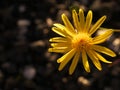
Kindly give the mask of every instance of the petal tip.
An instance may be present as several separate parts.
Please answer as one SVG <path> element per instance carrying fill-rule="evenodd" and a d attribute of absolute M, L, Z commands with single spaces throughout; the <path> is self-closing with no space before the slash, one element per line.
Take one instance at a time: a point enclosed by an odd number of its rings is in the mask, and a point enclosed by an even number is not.
<path fill-rule="evenodd" d="M 102 17 L 105 19 L 108 17 L 105 15 Z"/>
<path fill-rule="evenodd" d="M 88 13 L 92 14 L 92 10 L 89 10 Z"/>
<path fill-rule="evenodd" d="M 57 63 L 60 63 L 60 60 L 58 58 Z"/>
<path fill-rule="evenodd" d="M 48 52 L 52 52 L 51 47 L 50 49 L 49 47 Z"/>
<path fill-rule="evenodd" d="M 88 69 L 84 71 L 88 72 L 86 73 L 90 73 L 90 69 Z"/>
<path fill-rule="evenodd" d="M 73 73 L 73 71 L 69 71 L 69 75 L 72 75 Z"/>
<path fill-rule="evenodd" d="M 102 69 L 102 67 L 99 67 L 98 70 L 101 71 Z"/>
<path fill-rule="evenodd" d="M 62 69 L 59 65 L 58 71 L 62 71 Z"/>
<path fill-rule="evenodd" d="M 61 71 L 63 69 L 58 68 L 58 71 Z"/>
<path fill-rule="evenodd" d="M 93 12 L 92 14 L 92 10 L 89 10 L 88 13 L 88 15 L 92 16 Z"/>
<path fill-rule="evenodd" d="M 67 17 L 66 16 L 64 13 L 60 16 L 63 18 Z"/>
<path fill-rule="evenodd" d="M 73 8 L 72 12 L 76 12 L 75 8 L 74 10 Z"/>
<path fill-rule="evenodd" d="M 79 9 L 80 12 L 83 12 L 83 9 Z"/>
<path fill-rule="evenodd" d="M 111 54 L 112 57 L 116 57 L 116 56 L 115 52 L 112 56 Z"/>

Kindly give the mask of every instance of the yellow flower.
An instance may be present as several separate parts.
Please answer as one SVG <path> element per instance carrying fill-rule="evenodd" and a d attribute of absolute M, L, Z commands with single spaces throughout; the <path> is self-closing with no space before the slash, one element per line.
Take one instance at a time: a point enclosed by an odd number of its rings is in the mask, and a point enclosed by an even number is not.
<path fill-rule="evenodd" d="M 102 70 L 102 68 L 100 62 L 101 61 L 105 63 L 111 63 L 111 62 L 106 60 L 101 54 L 102 53 L 108 55 L 112 57 L 116 56 L 116 54 L 114 52 L 107 48 L 103 46 L 97 45 L 98 44 L 102 43 L 112 35 L 113 31 L 114 30 L 110 29 L 106 30 L 106 32 L 100 35 L 93 37 L 92 34 L 96 32 L 96 31 L 101 25 L 105 20 L 106 18 L 106 16 L 102 16 L 94 25 L 91 25 L 92 21 L 92 16 L 93 18 L 92 11 L 90 10 L 85 19 L 84 13 L 82 9 L 79 9 L 79 13 L 78 13 L 74 10 L 72 10 L 72 15 L 74 26 L 71 23 L 68 19 L 66 15 L 64 14 L 61 15 L 64 25 L 57 23 L 54 24 L 54 27 L 52 27 L 52 30 L 56 33 L 60 35 L 60 37 L 55 37 L 50 39 L 51 45 L 53 47 L 49 48 L 49 52 L 63 53 L 64 55 L 56 61 L 59 63 L 60 63 L 59 70 L 60 72 L 71 59 L 72 61 L 72 62 L 69 69 L 69 74 L 71 75 L 74 71 L 80 58 L 81 58 L 82 62 L 84 67 L 87 72 L 90 72 L 90 68 L 88 60 L 88 56 L 90 58 L 95 66 L 98 70 Z"/>

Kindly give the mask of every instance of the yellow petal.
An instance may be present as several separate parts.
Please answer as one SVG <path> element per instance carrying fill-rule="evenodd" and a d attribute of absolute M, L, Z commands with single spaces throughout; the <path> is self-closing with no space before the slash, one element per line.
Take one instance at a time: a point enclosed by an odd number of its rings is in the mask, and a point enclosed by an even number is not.
<path fill-rule="evenodd" d="M 51 46 L 54 47 L 70 47 L 71 44 L 69 42 L 65 42 L 63 43 L 51 43 Z"/>
<path fill-rule="evenodd" d="M 62 19 L 66 27 L 68 28 L 71 33 L 75 34 L 76 33 L 74 29 L 74 28 L 65 14 L 62 14 Z"/>
<path fill-rule="evenodd" d="M 75 53 L 75 49 L 73 49 L 57 60 L 58 63 L 60 63 L 60 65 L 58 69 L 60 72 L 71 59 Z"/>
<path fill-rule="evenodd" d="M 70 65 L 69 72 L 70 75 L 73 74 L 74 71 L 77 65 L 80 55 L 81 54 L 77 52 L 74 57 L 72 61 L 72 64 Z"/>
<path fill-rule="evenodd" d="M 64 47 L 59 48 L 61 47 L 57 48 L 50 48 L 49 47 L 48 52 L 53 52 L 60 53 L 64 53 L 70 50 L 68 49 L 70 48 Z"/>
<path fill-rule="evenodd" d="M 73 37 L 73 34 L 68 28 L 61 24 L 57 23 L 53 24 L 53 25 L 61 30 L 58 31 L 62 30 L 61 31 L 63 35 L 64 33 L 64 37 L 69 37 L 67 38 L 71 37 L 69 38 Z M 54 30 L 54 32 L 55 32 L 55 31 Z M 59 34 L 59 33 L 58 32 L 58 34 Z"/>
<path fill-rule="evenodd" d="M 94 51 L 95 55 L 97 55 L 97 56 L 99 59 L 100 60 L 105 63 L 113 63 L 109 61 L 108 61 L 102 56 L 98 53 Z"/>
<path fill-rule="evenodd" d="M 72 36 L 76 33 L 71 32 L 71 30 L 63 25 L 61 24 L 55 23 L 54 26 L 60 29 L 62 33 L 66 34 L 63 36 L 65 37 L 69 37 L 67 38 L 71 37 L 69 38 L 74 37 Z"/>
<path fill-rule="evenodd" d="M 96 67 L 98 70 L 102 70 L 101 64 L 100 63 L 98 59 L 94 54 L 93 51 L 89 50 L 88 49 L 87 53 L 90 58 L 91 59 L 93 63 Z"/>
<path fill-rule="evenodd" d="M 85 33 L 86 31 L 87 33 L 90 28 L 92 20 L 92 15 L 93 17 L 92 12 L 91 10 L 90 10 L 87 15 L 86 20 L 85 26 L 84 29 Z"/>
<path fill-rule="evenodd" d="M 79 13 L 80 25 L 81 30 L 83 30 L 84 29 L 85 21 L 84 13 L 82 9 L 79 9 Z"/>
<path fill-rule="evenodd" d="M 112 57 L 115 57 L 116 55 L 113 51 L 105 47 L 98 45 L 93 45 L 92 48 L 97 51 L 103 53 Z"/>
<path fill-rule="evenodd" d="M 113 31 L 114 30 L 107 30 L 104 34 L 97 36 L 93 38 L 93 44 L 98 44 L 103 42 L 107 40 L 105 39 L 107 39 L 112 35 Z"/>
<path fill-rule="evenodd" d="M 62 63 L 60 62 L 67 61 L 69 59 L 71 59 L 75 53 L 75 49 L 73 49 L 67 53 L 57 60 L 57 63 Z"/>
<path fill-rule="evenodd" d="M 69 42 L 69 39 L 61 37 L 55 37 L 53 38 L 52 38 L 48 41 L 53 42 Z"/>
<path fill-rule="evenodd" d="M 90 68 L 89 64 L 86 53 L 83 49 L 82 54 L 82 59 L 83 65 L 86 71 L 89 72 L 90 72 Z"/>
<path fill-rule="evenodd" d="M 58 28 L 62 31 L 65 31 L 66 29 L 67 28 L 63 25 L 58 23 L 57 23 L 53 24 L 53 25 Z"/>
<path fill-rule="evenodd" d="M 72 14 L 74 25 L 78 32 L 80 29 L 80 24 L 78 18 L 77 12 L 74 10 L 73 9 Z"/>
<path fill-rule="evenodd" d="M 56 33 L 64 37 L 68 36 L 65 34 L 67 33 L 62 30 L 56 27 L 52 27 L 52 30 Z"/>
<path fill-rule="evenodd" d="M 104 16 L 100 18 L 92 27 L 89 32 L 90 35 L 92 35 L 101 25 L 105 20 L 106 18 L 106 16 Z"/>

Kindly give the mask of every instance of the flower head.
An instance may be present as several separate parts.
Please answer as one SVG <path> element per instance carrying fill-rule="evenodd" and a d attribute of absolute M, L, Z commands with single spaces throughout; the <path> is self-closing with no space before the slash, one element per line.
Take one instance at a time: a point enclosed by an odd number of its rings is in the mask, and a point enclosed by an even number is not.
<path fill-rule="evenodd" d="M 105 63 L 111 63 L 111 62 L 106 60 L 101 54 L 102 53 L 108 55 L 112 57 L 116 56 L 116 54 L 114 52 L 107 48 L 103 46 L 97 45 L 101 43 L 102 43 L 112 35 L 113 31 L 114 30 L 110 29 L 106 30 L 106 32 L 100 35 L 93 37 L 92 38 L 92 34 L 96 32 L 104 21 L 105 21 L 106 17 L 107 16 L 103 16 L 93 25 L 91 25 L 92 21 L 92 16 L 93 18 L 92 11 L 90 10 L 85 19 L 84 13 L 82 9 L 79 9 L 79 13 L 78 13 L 74 10 L 72 11 L 73 25 L 71 23 L 65 14 L 63 14 L 61 15 L 64 25 L 57 23 L 54 24 L 54 27 L 52 27 L 52 30 L 56 33 L 60 35 L 60 37 L 55 37 L 50 39 L 51 45 L 53 47 L 49 48 L 49 52 L 63 53 L 64 55 L 57 60 L 58 63 L 60 63 L 59 70 L 62 70 L 69 61 L 72 60 L 72 62 L 69 69 L 69 74 L 72 74 L 74 71 L 76 67 L 79 60 L 81 60 L 86 71 L 89 72 L 90 72 L 90 68 L 88 58 L 89 57 L 92 61 L 95 66 L 98 70 L 102 70 L 102 68 L 100 62 L 101 61 Z"/>

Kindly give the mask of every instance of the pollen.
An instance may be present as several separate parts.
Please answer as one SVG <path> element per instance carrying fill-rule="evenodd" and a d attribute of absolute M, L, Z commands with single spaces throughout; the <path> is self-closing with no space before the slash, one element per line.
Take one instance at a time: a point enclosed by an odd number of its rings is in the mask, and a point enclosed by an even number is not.
<path fill-rule="evenodd" d="M 73 38 L 72 43 L 72 48 L 75 48 L 79 51 L 80 50 L 89 48 L 91 45 L 92 39 L 88 34 L 84 33 L 80 33 L 78 34 Z"/>

